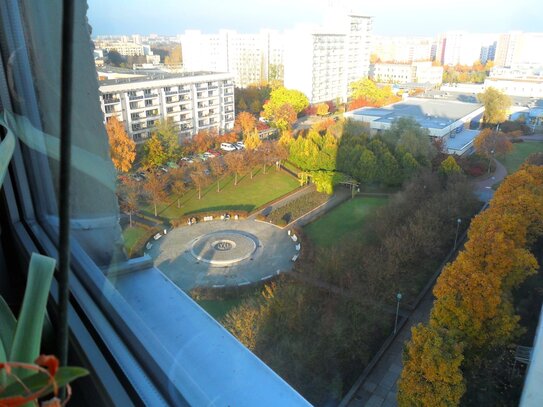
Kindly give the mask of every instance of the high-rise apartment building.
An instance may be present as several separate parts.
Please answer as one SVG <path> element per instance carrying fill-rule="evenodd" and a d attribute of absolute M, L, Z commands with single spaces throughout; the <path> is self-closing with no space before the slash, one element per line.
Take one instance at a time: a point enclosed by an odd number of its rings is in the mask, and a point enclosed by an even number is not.
<path fill-rule="evenodd" d="M 201 70 L 219 72 L 228 72 L 234 75 L 235 86 L 242 87 L 272 80 L 282 80 L 283 64 L 283 43 L 281 34 L 271 30 L 264 30 L 255 34 L 243 34 L 230 30 L 222 30 L 215 34 L 204 34 L 197 30 L 187 30 L 184 34 L 179 36 L 182 46 L 184 70 L 189 71 Z"/>
<path fill-rule="evenodd" d="M 223 73 L 196 72 L 198 73 L 168 74 L 163 73 L 131 78 L 107 80 L 100 82 L 100 101 L 106 122 L 110 117 L 115 116 L 124 123 L 127 133 L 137 142 L 141 142 L 150 137 L 155 128 L 158 120 L 170 119 L 174 124 L 178 132 L 180 141 L 195 134 L 201 130 L 212 130 L 221 133 L 232 130 L 234 125 L 234 84 L 232 75 Z"/>
<path fill-rule="evenodd" d="M 382 82 L 398 84 L 415 83 L 436 85 L 442 83 L 443 67 L 433 67 L 431 61 L 420 61 L 409 64 L 377 63 L 370 65 L 370 78 L 378 82 Z"/>
<path fill-rule="evenodd" d="M 497 35 L 493 34 L 486 34 L 470 33 L 462 31 L 450 31 L 438 37 L 436 48 L 436 60 L 445 65 L 468 65 L 470 66 L 481 59 L 484 47 L 487 47 L 486 56 L 488 58 L 490 48 L 496 40 Z"/>
<path fill-rule="evenodd" d="M 431 59 L 432 51 L 433 39 L 424 37 L 374 37 L 372 45 L 372 55 L 379 61 L 384 63 L 388 62 L 399 63 L 410 63 L 414 61 L 427 61 Z"/>
<path fill-rule="evenodd" d="M 500 67 L 514 67 L 520 65 L 543 65 L 543 54 L 541 50 L 543 47 L 543 33 L 533 33 L 511 32 L 500 35 L 497 42 L 495 62 L 495 66 Z"/>
<path fill-rule="evenodd" d="M 349 91 L 349 84 L 369 74 L 369 66 L 371 43 L 372 18 L 350 13 L 334 19 L 333 23 L 321 28 L 307 27 L 301 27 L 287 32 L 285 39 L 285 64 L 284 82 L 286 87 L 300 90 L 308 97 L 311 103 L 340 99 L 346 102 Z"/>

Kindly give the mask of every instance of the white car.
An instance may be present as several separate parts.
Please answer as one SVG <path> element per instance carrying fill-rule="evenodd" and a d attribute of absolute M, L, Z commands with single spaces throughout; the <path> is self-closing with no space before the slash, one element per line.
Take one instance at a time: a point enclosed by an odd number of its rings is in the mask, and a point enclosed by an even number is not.
<path fill-rule="evenodd" d="M 239 141 L 235 143 L 235 147 L 240 150 L 245 148 L 245 146 L 243 142 L 241 141 Z"/>
<path fill-rule="evenodd" d="M 202 155 L 207 158 L 215 158 L 215 155 L 212 153 L 208 152 L 204 152 Z"/>
<path fill-rule="evenodd" d="M 220 147 L 222 150 L 227 151 L 235 151 L 236 149 L 236 147 L 230 143 L 222 143 Z"/>

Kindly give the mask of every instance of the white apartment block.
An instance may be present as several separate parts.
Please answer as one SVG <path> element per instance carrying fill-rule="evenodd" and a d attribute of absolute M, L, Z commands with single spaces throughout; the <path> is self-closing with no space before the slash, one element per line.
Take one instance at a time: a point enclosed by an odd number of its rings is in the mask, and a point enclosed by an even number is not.
<path fill-rule="evenodd" d="M 124 56 L 139 56 L 148 55 L 145 50 L 143 45 L 130 42 L 122 42 L 118 41 L 114 42 L 106 41 L 96 41 L 95 44 L 96 48 L 105 50 L 109 52 L 113 50 Z"/>
<path fill-rule="evenodd" d="M 488 49 L 492 47 L 498 36 L 495 34 L 488 34 L 470 33 L 462 31 L 450 31 L 438 37 L 436 48 L 436 60 L 444 65 L 468 65 L 470 66 L 476 62 L 481 60 L 482 54 L 487 54 L 486 58 L 488 58 Z"/>
<path fill-rule="evenodd" d="M 387 63 L 410 63 L 414 61 L 427 61 L 431 59 L 432 53 L 432 46 L 434 42 L 432 38 L 422 37 L 373 37 L 372 53 L 380 62 Z"/>
<path fill-rule="evenodd" d="M 102 109 L 104 113 L 105 121 L 114 116 L 124 123 L 127 133 L 137 142 L 142 142 L 149 138 L 154 130 L 158 120 L 168 119 L 172 121 L 179 133 L 179 141 L 192 136 L 201 130 L 213 130 L 219 133 L 227 132 L 233 129 L 235 116 L 234 107 L 234 84 L 232 75 L 223 73 L 215 73 L 200 72 L 196 73 L 170 74 L 163 73 L 140 77 L 108 80 L 100 82 L 100 100 Z"/>
<path fill-rule="evenodd" d="M 543 49 L 543 33 L 533 33 L 511 32 L 499 36 L 497 43 L 495 59 L 495 66 L 500 67 L 514 67 L 518 65 L 528 64 L 537 65 L 543 65 L 543 54 L 540 49 Z"/>
<path fill-rule="evenodd" d="M 370 78 L 377 82 L 382 82 L 400 84 L 412 83 L 431 84 L 436 85 L 442 83 L 443 69 L 442 67 L 433 67 L 431 61 L 422 61 L 409 64 L 378 63 L 370 65 Z"/>
<path fill-rule="evenodd" d="M 282 35 L 275 31 L 265 30 L 255 34 L 241 34 L 231 30 L 222 30 L 215 34 L 203 34 L 197 30 L 187 30 L 184 34 L 179 36 L 182 45 L 183 61 L 184 69 L 188 71 L 201 71 L 228 72 L 234 75 L 236 86 L 241 87 L 268 81 L 274 79 L 283 80 L 283 44 Z"/>
<path fill-rule="evenodd" d="M 301 27 L 287 32 L 285 39 L 284 78 L 285 87 L 292 88 L 302 91 L 312 103 L 334 100 L 346 101 L 349 93 L 349 84 L 364 77 L 368 77 L 371 41 L 372 18 L 353 14 L 349 14 L 333 21 L 336 23 L 331 27 L 323 28 Z"/>

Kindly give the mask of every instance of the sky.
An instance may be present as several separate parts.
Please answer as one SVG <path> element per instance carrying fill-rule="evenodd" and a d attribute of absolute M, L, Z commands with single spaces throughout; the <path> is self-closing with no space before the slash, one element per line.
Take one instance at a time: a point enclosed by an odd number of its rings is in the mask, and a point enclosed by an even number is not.
<path fill-rule="evenodd" d="M 236 30 L 243 33 L 257 32 L 262 28 L 281 30 L 294 27 L 297 23 L 321 23 L 328 4 L 351 3 L 349 0 L 155 0 L 88 0 L 89 8 L 88 17 L 93 30 L 92 35 L 148 34 L 173 35 L 183 32 L 187 29 L 198 29 L 206 33 L 217 32 L 220 28 Z M 433 36 L 449 30 L 462 30 L 484 33 L 497 33 L 515 30 L 528 32 L 543 31 L 543 8 L 540 0 L 360 0 L 356 0 L 356 7 L 362 14 L 374 17 L 373 33 L 379 35 Z"/>

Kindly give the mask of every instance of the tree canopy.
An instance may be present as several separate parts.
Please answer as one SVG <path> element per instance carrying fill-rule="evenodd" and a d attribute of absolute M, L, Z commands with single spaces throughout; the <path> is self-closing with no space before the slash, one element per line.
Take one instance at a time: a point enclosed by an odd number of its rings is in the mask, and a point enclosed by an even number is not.
<path fill-rule="evenodd" d="M 109 141 L 111 158 L 116 169 L 121 172 L 127 172 L 131 168 L 136 156 L 136 146 L 134 141 L 127 134 L 122 123 L 118 121 L 114 115 L 108 121 L 106 125 L 106 129 Z"/>
<path fill-rule="evenodd" d="M 478 100 L 484 105 L 485 111 L 483 117 L 483 122 L 489 124 L 495 125 L 505 121 L 507 118 L 507 111 L 511 105 L 511 100 L 507 95 L 495 88 L 489 87 L 482 93 L 478 94 Z"/>

